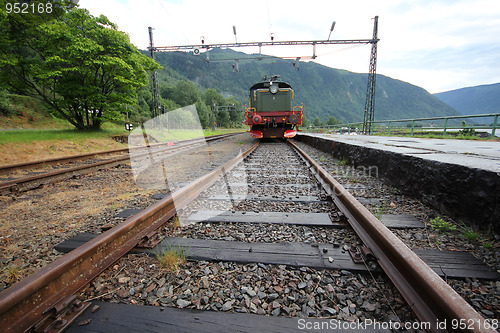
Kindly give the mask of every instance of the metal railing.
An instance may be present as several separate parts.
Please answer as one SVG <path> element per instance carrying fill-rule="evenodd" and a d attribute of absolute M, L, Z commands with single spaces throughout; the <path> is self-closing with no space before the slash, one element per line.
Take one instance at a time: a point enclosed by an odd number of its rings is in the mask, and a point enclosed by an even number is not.
<path fill-rule="evenodd" d="M 449 130 L 457 130 L 466 135 L 474 133 L 477 130 L 491 130 L 491 138 L 495 138 L 496 130 L 499 126 L 498 120 L 500 113 L 487 114 L 456 116 L 452 116 L 406 119 L 373 121 L 371 132 L 365 134 L 376 135 L 388 134 L 386 135 L 404 134 L 415 135 L 416 130 L 441 134 L 445 136 Z M 317 133 L 357 133 L 361 134 L 362 122 L 322 126 L 313 126 L 303 129 L 304 132 Z M 466 124 L 463 120 L 461 125 L 457 120 L 468 118 L 483 118 L 483 124 L 473 123 Z M 491 124 L 487 126 L 488 118 L 492 118 Z"/>

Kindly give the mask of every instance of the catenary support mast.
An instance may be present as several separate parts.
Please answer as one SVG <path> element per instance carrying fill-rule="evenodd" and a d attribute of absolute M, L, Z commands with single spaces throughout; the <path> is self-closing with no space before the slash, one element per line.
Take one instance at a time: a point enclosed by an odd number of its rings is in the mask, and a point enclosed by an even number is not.
<path fill-rule="evenodd" d="M 376 76 L 377 47 L 378 37 L 377 39 L 378 27 L 378 16 L 375 16 L 374 21 L 374 26 L 372 44 L 371 50 L 369 71 L 368 78 L 366 98 L 364 114 L 364 119 L 362 131 L 364 135 L 365 134 L 370 135 L 372 132 L 372 122 L 374 121 L 375 105 L 375 98 Z"/>
<path fill-rule="evenodd" d="M 152 74 L 152 97 L 153 107 L 152 114 L 153 118 L 154 118 L 160 115 L 160 107 L 159 90 L 158 88 L 157 73 L 155 69 Z M 151 57 L 154 61 L 155 59 L 155 52 L 156 50 L 154 46 L 153 37 L 153 28 L 148 26 L 150 42 L 150 46 L 149 48 L 151 53 Z"/>

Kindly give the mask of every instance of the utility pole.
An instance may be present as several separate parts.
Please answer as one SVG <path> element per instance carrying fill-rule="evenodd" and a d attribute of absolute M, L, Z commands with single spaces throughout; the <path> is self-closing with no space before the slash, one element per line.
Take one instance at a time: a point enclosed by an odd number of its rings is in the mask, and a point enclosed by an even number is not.
<path fill-rule="evenodd" d="M 160 115 L 160 103 L 157 76 L 156 70 L 154 70 L 152 74 L 152 90 L 153 110 L 152 114 L 153 118 L 155 118 Z M 154 61 L 155 59 L 155 52 L 156 50 L 154 46 L 153 37 L 153 28 L 148 26 L 150 42 L 150 46 L 149 48 L 151 53 L 151 57 Z"/>
<path fill-rule="evenodd" d="M 363 134 L 371 135 L 372 131 L 372 122 L 374 121 L 375 99 L 376 73 L 377 49 L 377 44 L 378 40 L 377 36 L 378 30 L 378 16 L 375 16 L 374 21 L 374 26 L 372 44 L 371 50 L 369 71 L 368 78 L 366 99 L 365 106 L 363 127 L 362 130 Z"/>
<path fill-rule="evenodd" d="M 214 115 L 215 105 L 215 101 L 212 101 L 211 114 L 212 130 L 213 131 L 215 131 L 215 126 Z"/>

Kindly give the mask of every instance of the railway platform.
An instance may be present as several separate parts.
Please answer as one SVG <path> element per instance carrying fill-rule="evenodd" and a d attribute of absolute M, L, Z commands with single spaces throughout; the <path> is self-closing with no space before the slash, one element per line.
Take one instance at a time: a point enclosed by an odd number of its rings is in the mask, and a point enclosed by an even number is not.
<path fill-rule="evenodd" d="M 311 136 L 315 136 L 351 145 L 360 146 L 372 149 L 383 150 L 420 158 L 427 160 L 459 165 L 464 167 L 481 169 L 494 172 L 500 172 L 500 142 L 471 140 L 433 139 L 406 137 L 370 136 L 354 135 L 307 134 L 305 134 Z"/>
<path fill-rule="evenodd" d="M 296 138 L 337 157 L 348 160 L 353 167 L 368 167 L 375 170 L 375 175 L 404 192 L 432 206 L 441 212 L 469 224 L 492 226 L 496 233 L 500 232 L 500 222 L 498 218 L 500 211 L 500 143 L 492 141 L 452 140 L 405 137 L 361 136 L 300 133 Z"/>

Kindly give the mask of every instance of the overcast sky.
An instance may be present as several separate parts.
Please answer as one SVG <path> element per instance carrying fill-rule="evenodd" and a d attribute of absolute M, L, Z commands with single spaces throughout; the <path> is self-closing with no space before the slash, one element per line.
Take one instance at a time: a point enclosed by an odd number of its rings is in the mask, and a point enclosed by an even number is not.
<path fill-rule="evenodd" d="M 377 73 L 414 84 L 434 93 L 472 86 L 500 82 L 500 1 L 496 0 L 338 0 L 315 0 L 303 1 L 257 0 L 251 1 L 217 0 L 80 0 L 80 6 L 88 9 L 93 16 L 105 15 L 123 31 L 128 33 L 133 44 L 144 50 L 149 45 L 148 26 L 154 27 L 154 46 L 200 44 L 200 36 L 205 36 L 207 43 L 226 43 L 235 41 L 232 26 L 236 25 L 238 42 L 270 41 L 269 33 L 274 33 L 276 41 L 299 40 L 327 40 L 332 21 L 337 23 L 330 39 L 371 39 L 373 34 L 373 16 L 379 15 L 378 52 Z M 316 61 L 330 67 L 343 69 L 355 72 L 366 73 L 369 67 L 370 45 L 354 46 L 318 46 Z M 312 56 L 312 47 L 279 49 L 275 47 L 263 48 L 265 54 L 295 57 Z M 258 50 L 239 48 L 237 51 L 254 52 Z"/>

